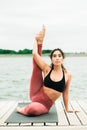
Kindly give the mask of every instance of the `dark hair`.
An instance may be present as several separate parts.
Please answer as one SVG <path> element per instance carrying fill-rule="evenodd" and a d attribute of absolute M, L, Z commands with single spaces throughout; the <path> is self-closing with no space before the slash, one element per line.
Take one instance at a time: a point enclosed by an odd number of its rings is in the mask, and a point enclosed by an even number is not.
<path fill-rule="evenodd" d="M 53 53 L 56 51 L 60 51 L 61 55 L 62 53 L 63 60 L 65 58 L 65 54 L 64 53 L 60 48 L 57 48 L 53 50 L 52 51 L 50 55 L 51 60 L 52 59 Z M 66 69 L 63 64 L 61 66 L 63 70 L 67 70 Z M 51 66 L 52 70 L 54 67 L 54 65 L 52 63 Z"/>

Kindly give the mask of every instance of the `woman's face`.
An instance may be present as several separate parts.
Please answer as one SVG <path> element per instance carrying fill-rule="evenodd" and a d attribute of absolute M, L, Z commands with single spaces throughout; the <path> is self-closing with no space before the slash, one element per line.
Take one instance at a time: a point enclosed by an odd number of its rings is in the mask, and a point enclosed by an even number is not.
<path fill-rule="evenodd" d="M 54 66 L 58 66 L 62 64 L 63 62 L 63 57 L 60 51 L 58 50 L 54 51 L 54 52 L 52 56 L 52 59 L 51 60 Z"/>

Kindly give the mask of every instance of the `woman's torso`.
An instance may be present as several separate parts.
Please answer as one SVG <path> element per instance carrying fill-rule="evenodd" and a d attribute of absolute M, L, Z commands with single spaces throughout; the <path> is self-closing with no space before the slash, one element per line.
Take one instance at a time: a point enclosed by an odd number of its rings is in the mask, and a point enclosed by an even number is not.
<path fill-rule="evenodd" d="M 55 102 L 58 98 L 59 97 L 61 96 L 61 93 L 54 90 L 46 87 L 44 85 L 43 87 L 44 93 L 53 101 L 51 102 Z"/>
<path fill-rule="evenodd" d="M 49 69 L 50 70 L 46 73 L 45 74 L 44 82 L 48 82 L 46 83 L 44 83 L 43 89 L 44 91 L 50 99 L 51 99 L 54 103 L 56 99 L 62 95 L 60 94 L 64 91 L 65 87 L 66 78 L 65 73 L 63 70 L 61 74 L 58 78 L 58 75 L 55 76 L 53 73 L 53 70 Z M 55 80 L 52 78 L 55 77 Z M 61 86 L 58 86 L 59 85 Z"/>

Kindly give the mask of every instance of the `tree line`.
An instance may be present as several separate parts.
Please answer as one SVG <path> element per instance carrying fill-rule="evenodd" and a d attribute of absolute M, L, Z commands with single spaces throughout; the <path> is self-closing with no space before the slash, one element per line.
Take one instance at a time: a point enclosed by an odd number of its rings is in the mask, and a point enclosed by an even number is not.
<path fill-rule="evenodd" d="M 4 49 L 0 49 L 0 54 L 32 54 L 32 50 L 30 49 L 25 49 L 16 51 L 14 50 Z M 42 50 L 43 55 L 44 54 L 49 53 L 52 51 L 48 49 L 46 50 Z"/>
<path fill-rule="evenodd" d="M 16 51 L 14 50 L 4 49 L 0 49 L 0 54 L 32 54 L 32 50 L 30 49 L 24 48 L 26 49 Z M 65 55 L 68 56 L 87 56 L 87 52 L 66 52 Z M 51 53 L 52 50 L 48 49 L 44 50 L 42 50 L 42 54 L 47 54 Z"/>

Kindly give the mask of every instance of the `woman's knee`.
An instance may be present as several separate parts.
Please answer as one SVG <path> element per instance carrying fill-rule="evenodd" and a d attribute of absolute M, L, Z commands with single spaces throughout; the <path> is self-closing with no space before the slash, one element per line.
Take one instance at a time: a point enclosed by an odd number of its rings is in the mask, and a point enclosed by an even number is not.
<path fill-rule="evenodd" d="M 39 115 L 43 114 L 48 113 L 48 109 L 42 104 L 38 103 L 33 103 L 29 105 L 26 109 L 26 113 L 29 115 Z"/>
<path fill-rule="evenodd" d="M 30 107 L 29 112 L 30 115 L 38 115 L 39 113 L 38 108 Z"/>

